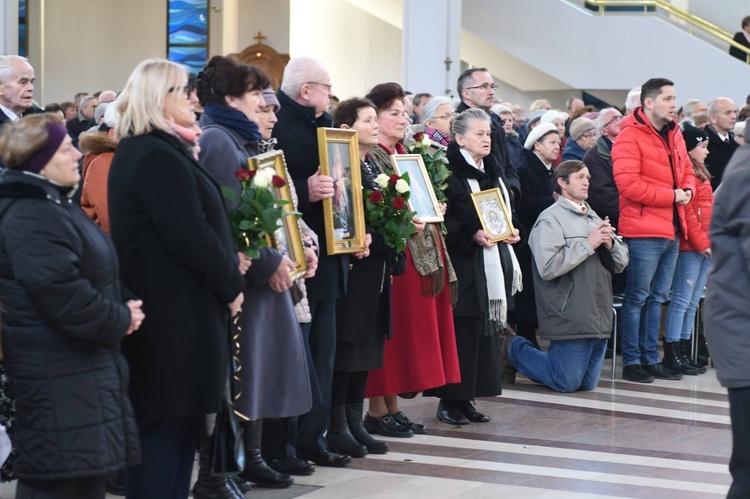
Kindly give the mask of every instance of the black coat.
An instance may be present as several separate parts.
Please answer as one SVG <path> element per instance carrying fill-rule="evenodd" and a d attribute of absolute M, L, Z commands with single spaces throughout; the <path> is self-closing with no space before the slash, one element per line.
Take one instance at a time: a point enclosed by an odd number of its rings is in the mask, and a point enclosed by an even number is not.
<path fill-rule="evenodd" d="M 459 288 L 458 301 L 453 311 L 455 317 L 484 317 L 489 304 L 484 266 L 484 249 L 473 240 L 473 236 L 482 226 L 471 197 L 471 188 L 468 183 L 468 178 L 476 179 L 481 190 L 493 189 L 499 186 L 500 167 L 491 153 L 483 161 L 486 173 L 481 172 L 468 163 L 462 154 L 457 143 L 453 140 L 448 147 L 446 155 L 449 162 L 449 167 L 453 173 L 447 180 L 448 186 L 445 191 L 448 202 L 445 216 L 446 236 L 446 246 L 458 279 Z M 499 245 L 509 311 L 514 307 L 514 301 L 511 291 L 513 272 L 509 253 L 505 243 Z M 513 220 L 515 226 L 518 220 Z"/>
<path fill-rule="evenodd" d="M 739 49 L 734 47 L 729 47 L 729 54 L 734 57 L 746 63 L 747 61 L 747 54 Z M 736 32 L 733 38 L 734 41 L 746 47 L 750 48 L 750 42 L 748 42 L 747 38 L 741 30 L 740 32 Z"/>
<path fill-rule="evenodd" d="M 614 180 L 611 153 L 612 142 L 601 136 L 596 142 L 595 146 L 587 151 L 583 160 L 588 169 L 591 176 L 590 180 L 589 193 L 587 201 L 593 210 L 603 219 L 608 216 L 613 227 L 617 228 L 619 223 L 619 194 Z"/>
<path fill-rule="evenodd" d="M 273 130 L 273 135 L 278 141 L 277 149 L 283 149 L 289 173 L 293 180 L 298 199 L 298 208 L 308 226 L 319 236 L 319 260 L 316 276 L 305 280 L 309 301 L 334 300 L 344 293 L 348 271 L 349 256 L 345 255 L 327 255 L 323 206 L 322 202 L 311 203 L 309 199 L 308 186 L 308 178 L 316 173 L 320 165 L 317 137 L 317 128 L 332 126 L 332 116 L 326 112 L 316 119 L 315 109 L 301 105 L 285 94 L 281 89 L 276 93 L 281 106 L 277 114 L 278 122 Z"/>
<path fill-rule="evenodd" d="M 705 164 L 712 177 L 711 182 L 712 187 L 715 191 L 720 184 L 726 167 L 734 152 L 739 146 L 733 139 L 733 133 L 730 131 L 728 144 L 723 141 L 710 124 L 704 128 L 709 138 L 708 149 L 710 154 L 706 157 Z"/>
<path fill-rule="evenodd" d="M 526 166 L 518 170 L 523 195 L 517 209 L 518 216 L 523 226 L 529 231 L 535 224 L 537 219 L 542 212 L 554 203 L 552 180 L 552 171 L 547 169 L 537 155 L 525 148 L 523 153 Z M 517 248 L 516 252 L 523 277 L 523 289 L 515 296 L 516 305 L 515 309 L 510 315 L 513 322 L 537 322 L 536 305 L 532 275 L 532 254 L 528 245 L 524 245 Z"/>
<path fill-rule="evenodd" d="M 67 189 L 58 187 L 39 177 L 9 170 L 0 181 L 0 288 L 3 333 L 2 338 L 7 373 L 15 387 L 16 403 L 15 447 L 19 454 L 13 470 L 18 477 L 31 480 L 58 479 L 105 475 L 139 461 L 139 440 L 133 412 L 127 396 L 128 367 L 118 348 L 130 323 L 130 314 L 122 299 L 114 246 L 105 233 L 64 196 Z"/>
<path fill-rule="evenodd" d="M 232 246 L 227 213 L 220 187 L 175 137 L 159 130 L 148 134 L 122 139 L 112 161 L 108 185 L 111 234 L 120 256 L 122 283 L 143 300 L 146 318 L 138 334 L 131 335 L 123 343 L 123 351 L 131 366 L 131 398 L 138 418 L 174 418 L 198 416 L 218 411 L 228 368 L 228 305 L 242 291 L 243 279 L 238 269 L 238 258 Z"/>
<path fill-rule="evenodd" d="M 502 125 L 496 115 L 491 114 L 491 150 L 490 155 L 493 156 L 498 168 L 498 174 L 503 180 L 512 198 L 512 206 L 508 209 L 512 209 L 517 203 L 522 190 L 516 168 L 509 159 L 508 146 L 505 133 Z M 470 108 L 462 101 L 457 107 L 456 112 L 460 113 Z"/>

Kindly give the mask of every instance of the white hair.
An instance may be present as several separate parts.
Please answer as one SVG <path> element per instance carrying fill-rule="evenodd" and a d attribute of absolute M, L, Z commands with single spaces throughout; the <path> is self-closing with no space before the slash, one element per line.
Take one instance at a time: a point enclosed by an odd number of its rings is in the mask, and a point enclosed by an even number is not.
<path fill-rule="evenodd" d="M 6 82 L 12 78 L 13 70 L 13 62 L 23 62 L 28 64 L 28 60 L 24 57 L 17 55 L 5 55 L 0 57 L 0 83 Z"/>
<path fill-rule="evenodd" d="M 118 104 L 116 100 L 106 106 L 103 119 L 105 124 L 111 128 L 115 128 L 120 118 L 120 112 L 118 108 Z"/>
<path fill-rule="evenodd" d="M 609 107 L 601 110 L 595 121 L 595 127 L 598 138 L 601 136 L 601 128 L 608 123 L 611 119 L 611 117 L 605 120 L 604 117 L 611 113 L 620 113 L 620 111 L 613 107 Z"/>
<path fill-rule="evenodd" d="M 425 104 L 422 113 L 421 123 L 425 125 L 428 120 L 433 120 L 436 112 L 439 107 L 444 104 L 447 104 L 451 106 L 454 111 L 455 107 L 451 98 L 443 96 L 439 96 L 433 98 Z"/>
<path fill-rule="evenodd" d="M 328 72 L 327 68 L 323 62 L 316 58 L 303 56 L 291 59 L 284 70 L 282 81 L 280 88 L 286 95 L 294 99 L 299 96 L 303 85 L 310 82 L 326 83 L 324 80 L 328 77 Z"/>
<path fill-rule="evenodd" d="M 641 87 L 636 87 L 629 91 L 626 98 L 625 103 L 625 109 L 629 111 L 636 109 L 640 105 L 640 101 Z"/>

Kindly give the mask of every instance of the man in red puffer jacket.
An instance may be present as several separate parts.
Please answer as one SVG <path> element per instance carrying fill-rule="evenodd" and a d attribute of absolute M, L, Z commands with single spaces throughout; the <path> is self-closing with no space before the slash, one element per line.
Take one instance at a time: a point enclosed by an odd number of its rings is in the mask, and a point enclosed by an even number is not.
<path fill-rule="evenodd" d="M 657 348 L 662 306 L 667 301 L 678 255 L 678 234 L 688 234 L 684 207 L 690 200 L 695 187 L 695 176 L 687 154 L 684 139 L 676 122 L 676 98 L 673 81 L 662 78 L 655 78 L 646 82 L 641 89 L 641 106 L 621 122 L 621 131 L 614 143 L 612 150 L 614 177 L 619 192 L 620 208 L 619 233 L 625 238 L 630 254 L 630 263 L 627 269 L 627 284 L 620 314 L 622 337 L 623 379 L 649 384 L 654 378 L 679 380 L 683 375 L 669 371 L 660 361 Z"/>

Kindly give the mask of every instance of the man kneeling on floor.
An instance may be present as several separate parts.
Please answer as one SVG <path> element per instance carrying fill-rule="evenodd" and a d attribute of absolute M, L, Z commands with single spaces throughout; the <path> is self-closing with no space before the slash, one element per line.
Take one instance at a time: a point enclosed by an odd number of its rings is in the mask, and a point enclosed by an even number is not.
<path fill-rule="evenodd" d="M 628 263 L 628 250 L 606 218 L 602 220 L 586 202 L 590 177 L 588 169 L 582 161 L 565 161 L 556 168 L 552 180 L 557 196 L 557 202 L 541 213 L 530 234 L 529 242 L 534 261 L 532 268 L 538 314 L 540 337 L 551 341 L 546 353 L 538 350 L 527 340 L 509 333 L 504 342 L 505 361 L 530 379 L 563 393 L 594 389 L 599 377 L 613 318 L 612 274 L 622 272 Z"/>

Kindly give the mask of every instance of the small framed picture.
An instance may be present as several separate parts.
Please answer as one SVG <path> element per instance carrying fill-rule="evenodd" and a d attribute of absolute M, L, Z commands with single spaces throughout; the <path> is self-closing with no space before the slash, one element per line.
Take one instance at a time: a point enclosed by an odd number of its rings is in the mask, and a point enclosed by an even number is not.
<path fill-rule="evenodd" d="M 408 202 L 408 206 L 410 210 L 416 212 L 421 221 L 429 223 L 438 222 L 443 222 L 444 218 L 440 209 L 429 174 L 424 164 L 421 154 L 392 155 L 391 157 L 395 172 L 399 175 L 408 174 L 410 182 L 410 196 Z"/>
<path fill-rule="evenodd" d="M 361 172 L 359 159 L 357 131 L 332 128 L 317 128 L 318 137 L 320 168 L 321 174 L 332 177 L 334 184 L 334 196 L 323 200 L 323 204 L 327 251 L 328 255 L 363 252 L 366 248 L 366 233 L 362 192 Z"/>
<path fill-rule="evenodd" d="M 491 189 L 472 193 L 471 196 L 484 231 L 491 235 L 490 242 L 497 242 L 512 237 L 514 232 L 514 229 L 510 212 L 506 205 L 498 188 Z"/>
<path fill-rule="evenodd" d="M 279 222 L 279 228 L 271 235 L 267 236 L 269 245 L 289 258 L 295 265 L 295 269 L 290 273 L 293 281 L 303 276 L 307 270 L 307 264 L 301 234 L 298 223 L 298 217 L 293 205 L 291 192 L 286 172 L 286 165 L 283 151 L 271 151 L 248 159 L 248 166 L 250 170 L 270 169 L 285 181 L 285 185 L 281 187 L 275 187 L 272 183 L 269 187 L 275 199 L 282 199 L 290 202 L 282 207 L 285 214 Z"/>

